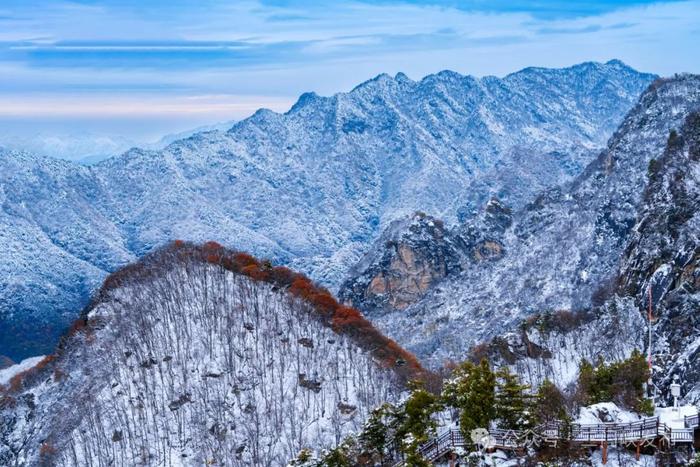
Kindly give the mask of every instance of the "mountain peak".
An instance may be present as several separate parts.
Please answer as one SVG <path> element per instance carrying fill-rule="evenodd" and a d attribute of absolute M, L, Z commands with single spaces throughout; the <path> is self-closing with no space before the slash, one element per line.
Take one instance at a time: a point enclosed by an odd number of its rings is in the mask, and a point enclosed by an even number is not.
<path fill-rule="evenodd" d="M 380 73 L 374 77 L 359 84 L 352 89 L 351 93 L 361 90 L 372 88 L 376 86 L 385 86 L 396 81 L 389 74 L 385 73 Z"/>
<path fill-rule="evenodd" d="M 306 92 L 300 95 L 297 101 L 290 109 L 287 113 L 292 113 L 297 111 L 308 105 L 312 104 L 321 98 L 317 93 L 312 91 L 313 92 Z"/>
<path fill-rule="evenodd" d="M 612 66 L 614 66 L 628 68 L 632 68 L 622 61 L 623 60 L 617 59 L 612 59 L 604 63 L 607 65 Z"/>
<path fill-rule="evenodd" d="M 482 206 L 494 192 L 515 210 L 536 191 L 571 179 L 594 155 L 583 150 L 565 151 L 570 147 L 600 149 L 650 81 L 650 76 L 609 73 L 594 80 L 581 80 L 572 87 L 567 76 L 553 72 L 534 79 L 499 79 L 479 81 L 445 70 L 416 84 L 383 73 L 348 93 L 325 97 L 304 93 L 291 111 L 281 115 L 264 109 L 237 123 L 224 135 L 206 133 L 153 152 L 134 151 L 90 168 L 42 164 L 41 171 L 0 171 L 0 180 L 5 199 L 0 215 L 0 235 L 15 247 L 0 265 L 0 277 L 16 277 L 16 288 L 0 288 L 0 308 L 12 310 L 0 316 L 0 353 L 15 359 L 47 351 L 52 344 L 46 333 L 53 328 L 52 338 L 86 302 L 91 289 L 109 272 L 175 237 L 199 241 L 210 239 L 280 261 L 289 262 L 330 286 L 338 286 L 348 269 L 392 221 L 416 211 L 439 214 L 449 225 L 464 206 L 467 213 Z M 35 331 L 34 349 L 17 340 L 16 321 Z M 554 151 L 564 156 L 556 158 L 547 155 Z"/>
<path fill-rule="evenodd" d="M 406 74 L 402 72 L 398 72 L 395 76 L 394 79 L 395 81 L 405 83 L 412 83 L 413 81 Z"/>

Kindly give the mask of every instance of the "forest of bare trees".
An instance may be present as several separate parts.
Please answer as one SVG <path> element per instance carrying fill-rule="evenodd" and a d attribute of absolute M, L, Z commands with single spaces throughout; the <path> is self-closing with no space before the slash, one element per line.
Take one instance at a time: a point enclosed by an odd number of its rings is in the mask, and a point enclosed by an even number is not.
<path fill-rule="evenodd" d="M 396 399 L 405 380 L 423 372 L 413 357 L 370 327 L 363 328 L 364 317 L 341 304 L 302 276 L 209 243 L 200 247 L 179 242 L 111 276 L 96 297 L 89 313 L 77 324 L 43 368 L 26 373 L 0 392 L 0 464 L 15 465 L 234 465 L 282 465 L 304 447 L 332 447 L 361 426 L 370 410 L 379 404 Z"/>

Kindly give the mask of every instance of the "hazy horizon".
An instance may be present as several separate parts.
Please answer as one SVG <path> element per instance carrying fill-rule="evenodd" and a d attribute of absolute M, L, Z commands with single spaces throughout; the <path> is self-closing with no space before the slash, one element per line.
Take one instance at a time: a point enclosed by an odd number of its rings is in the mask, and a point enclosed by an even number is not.
<path fill-rule="evenodd" d="M 29 138 L 39 135 L 95 135 L 148 144 L 166 135 L 224 121 L 243 119 L 262 107 L 285 112 L 304 91 L 327 95 L 345 91 L 380 73 L 405 73 L 413 80 L 445 69 L 476 76 L 503 76 L 529 66 L 560 68 L 587 61 L 621 60 L 637 70 L 665 75 L 681 72 L 700 72 L 700 59 L 693 48 L 700 35 L 700 1 L 533 2 L 462 2 L 442 0 L 342 1 L 326 6 L 303 0 L 267 0 L 235 3 L 207 0 L 194 5 L 178 2 L 9 0 L 0 10 L 0 145 L 10 137 Z"/>

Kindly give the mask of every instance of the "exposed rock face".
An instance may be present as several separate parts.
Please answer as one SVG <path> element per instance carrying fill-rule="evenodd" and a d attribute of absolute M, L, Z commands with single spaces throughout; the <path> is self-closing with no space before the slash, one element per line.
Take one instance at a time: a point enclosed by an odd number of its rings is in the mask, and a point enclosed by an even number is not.
<path fill-rule="evenodd" d="M 421 299 L 426 291 L 449 273 L 459 271 L 466 260 L 466 249 L 461 239 L 445 229 L 441 221 L 419 212 L 408 218 L 393 222 L 376 243 L 378 247 L 369 252 L 355 268 L 358 275 L 355 280 L 343 284 L 340 294 L 341 299 L 350 303 L 359 302 L 375 310 L 401 310 Z"/>
<path fill-rule="evenodd" d="M 402 309 L 414 302 L 423 295 L 434 282 L 446 275 L 446 267 L 445 262 L 428 257 L 406 244 L 400 244 L 395 247 L 394 254 L 386 272 L 380 272 L 372 279 L 365 295 L 377 297 L 383 295 L 387 295 L 389 305 L 393 308 Z"/>
<path fill-rule="evenodd" d="M 654 187 L 645 192 L 650 161 L 661 158 L 664 153 L 670 130 L 680 128 L 687 117 L 700 107 L 700 76 L 682 75 L 671 79 L 657 80 L 642 96 L 638 104 L 628 115 L 603 152 L 569 185 L 545 191 L 532 202 L 508 216 L 495 215 L 502 210 L 485 208 L 485 213 L 494 212 L 492 216 L 484 216 L 484 226 L 471 221 L 456 230 L 466 252 L 470 245 L 476 245 L 472 259 L 481 259 L 448 275 L 429 289 L 419 301 L 398 312 L 372 315 L 372 303 L 364 304 L 356 298 L 353 303 L 368 312 L 385 332 L 436 367 L 448 358 L 463 359 L 472 345 L 518 327 L 525 317 L 548 310 L 582 310 L 605 303 L 614 292 L 619 267 L 628 245 L 649 220 L 641 217 L 650 194 L 660 191 Z M 660 208 L 659 224 L 671 224 L 668 258 L 660 260 L 655 256 L 649 260 L 653 271 L 673 259 L 679 277 L 667 274 L 670 264 L 658 270 L 659 280 L 669 287 L 679 285 L 681 275 L 688 281 L 683 290 L 695 280 L 693 236 L 672 232 L 684 224 L 694 225 L 694 178 L 680 173 L 694 170 L 691 165 L 668 176 L 667 180 L 679 180 L 674 189 L 661 190 L 665 197 L 675 197 Z M 686 160 L 691 161 L 695 152 L 689 142 Z M 635 300 L 625 299 L 622 307 L 634 306 Z M 674 234 L 687 243 L 676 245 Z M 623 312 L 630 317 L 630 309 Z M 678 186 L 683 181 L 688 187 Z"/>
<path fill-rule="evenodd" d="M 478 261 L 497 259 L 503 256 L 503 245 L 496 241 L 486 240 L 476 245 L 474 252 L 474 258 Z"/>
<path fill-rule="evenodd" d="M 465 268 L 479 267 L 477 263 L 495 261 L 504 256 L 503 235 L 512 222 L 511 210 L 494 197 L 466 223 L 454 229 L 446 229 L 442 221 L 420 213 L 392 224 L 377 242 L 375 246 L 350 273 L 351 278 L 342 285 L 339 294 L 342 299 L 356 306 L 362 306 L 369 315 L 379 312 L 385 313 L 398 310 L 403 310 L 417 302 L 444 278 L 458 274 Z"/>
<path fill-rule="evenodd" d="M 459 226 L 455 230 L 470 252 L 471 258 L 477 262 L 497 260 L 503 257 L 505 253 L 504 241 L 504 235 L 507 229 L 511 227 L 513 221 L 512 216 L 512 210 L 496 198 L 492 198 L 486 204 L 481 212 L 473 216 L 465 223 Z"/>
<path fill-rule="evenodd" d="M 636 72 L 618 61 L 606 63 L 587 63 L 560 70 L 530 68 L 501 79 L 492 77 L 479 79 L 445 71 L 415 82 L 402 75 L 380 75 L 349 92 L 327 97 L 306 93 L 285 115 L 263 110 L 223 132 L 206 132 L 178 141 L 159 151 L 133 150 L 89 168 L 26 155 L 0 153 L 0 352 L 15 360 L 49 350 L 64 327 L 87 302 L 91 291 L 108 272 L 175 238 L 197 241 L 213 240 L 294 265 L 334 288 L 391 221 L 421 210 L 454 220 L 460 211 L 467 216 L 496 193 L 513 207 L 523 206 L 538 190 L 572 179 L 592 158 L 654 76 Z"/>

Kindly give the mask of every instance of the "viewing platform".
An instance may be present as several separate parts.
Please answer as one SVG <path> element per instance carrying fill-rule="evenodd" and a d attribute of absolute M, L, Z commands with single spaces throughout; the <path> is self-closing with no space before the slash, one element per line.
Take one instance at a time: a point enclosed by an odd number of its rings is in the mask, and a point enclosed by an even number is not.
<path fill-rule="evenodd" d="M 697 447 L 696 439 L 700 438 L 700 417 L 696 408 L 687 406 L 685 411 L 671 409 L 660 409 L 661 413 L 655 416 L 628 423 L 602 423 L 594 424 L 566 423 L 559 421 L 546 423 L 529 430 L 506 430 L 498 429 L 490 430 L 481 447 L 488 450 L 523 451 L 532 447 L 548 446 L 555 447 L 564 442 L 586 447 L 600 447 L 603 451 L 603 460 L 607 460 L 607 450 L 609 446 L 618 446 L 635 449 L 638 457 L 642 449 L 653 448 L 658 451 L 665 451 L 677 446 Z M 427 461 L 434 462 L 460 449 L 469 450 L 476 446 L 473 440 L 464 437 L 459 428 L 452 428 L 441 431 L 433 438 L 421 446 L 420 453 Z M 402 459 L 393 464 L 397 466 L 403 465 Z"/>

